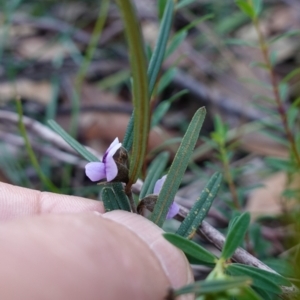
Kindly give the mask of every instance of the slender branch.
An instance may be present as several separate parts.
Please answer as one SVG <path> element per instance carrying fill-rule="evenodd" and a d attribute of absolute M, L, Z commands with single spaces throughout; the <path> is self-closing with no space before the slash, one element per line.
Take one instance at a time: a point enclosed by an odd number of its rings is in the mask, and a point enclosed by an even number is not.
<path fill-rule="evenodd" d="M 41 123 L 23 115 L 22 121 L 27 130 L 29 130 L 36 135 L 46 141 L 51 143 L 59 148 L 63 149 L 70 153 L 77 154 L 77 152 L 70 146 L 57 134 L 46 126 Z M 17 126 L 18 124 L 18 116 L 16 113 L 2 110 L 0 110 L 0 122 L 8 122 L 13 124 Z M 94 150 L 88 147 L 87 148 L 88 150 L 101 159 L 101 156 Z"/>
<path fill-rule="evenodd" d="M 280 95 L 279 90 L 278 84 L 275 72 L 269 57 L 269 49 L 261 31 L 258 18 L 255 18 L 253 21 L 254 26 L 258 35 L 260 48 L 266 65 L 268 70 L 274 96 L 275 101 L 277 106 L 277 110 L 281 118 L 282 124 L 284 128 L 287 138 L 290 144 L 291 151 L 297 163 L 298 167 L 300 167 L 300 155 L 297 148 L 294 136 L 288 124 L 287 114 Z"/>
<path fill-rule="evenodd" d="M 64 152 L 53 147 L 49 147 L 49 145 L 45 145 L 33 141 L 29 141 L 33 149 L 38 152 L 60 161 L 74 165 L 82 169 L 84 169 L 85 165 L 86 165 L 86 161 L 83 160 L 72 154 Z M 20 136 L 5 132 L 0 130 L 0 140 L 2 140 L 6 142 L 19 148 L 24 148 L 25 144 L 24 139 Z"/>

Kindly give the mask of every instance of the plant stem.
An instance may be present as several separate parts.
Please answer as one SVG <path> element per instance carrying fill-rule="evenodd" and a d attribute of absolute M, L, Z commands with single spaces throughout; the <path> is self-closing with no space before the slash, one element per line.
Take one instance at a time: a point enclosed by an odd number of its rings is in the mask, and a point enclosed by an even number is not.
<path fill-rule="evenodd" d="M 281 118 L 282 123 L 288 140 L 289 141 L 291 153 L 294 157 L 299 168 L 300 168 L 300 155 L 297 149 L 296 143 L 292 132 L 290 128 L 289 128 L 286 111 L 281 99 L 275 72 L 272 66 L 269 55 L 269 49 L 267 44 L 261 31 L 258 18 L 254 18 L 253 21 L 254 26 L 258 35 L 260 48 L 267 68 L 269 72 L 269 75 L 271 83 L 275 101 L 277 106 L 277 110 Z"/>
<path fill-rule="evenodd" d="M 29 156 L 30 160 L 38 175 L 40 179 L 47 188 L 51 191 L 57 193 L 59 193 L 59 189 L 52 183 L 48 177 L 46 177 L 39 165 L 38 161 L 32 148 L 29 140 L 25 126 L 23 122 L 23 112 L 21 100 L 18 98 L 16 101 L 17 107 L 18 117 L 19 115 L 18 125 L 20 132 L 23 138 L 25 143 L 25 147 Z"/>
<path fill-rule="evenodd" d="M 233 181 L 232 174 L 231 176 L 230 168 L 228 160 L 227 160 L 223 162 L 223 165 L 225 178 L 228 184 L 230 190 L 231 196 L 232 194 L 233 203 L 236 209 L 239 210 L 241 209 L 238 199 L 238 198 L 235 185 Z"/>
<path fill-rule="evenodd" d="M 130 203 L 130 207 L 133 213 L 137 213 L 137 210 L 135 202 L 133 198 L 132 190 L 131 189 L 131 185 L 129 184 L 128 183 L 125 187 L 125 194 L 126 194 L 128 198 Z"/>
<path fill-rule="evenodd" d="M 228 157 L 226 149 L 225 142 L 226 140 L 224 139 L 223 141 L 219 143 L 220 150 L 219 148 L 222 164 L 223 164 L 224 174 L 225 179 L 229 187 L 230 192 L 232 196 L 233 203 L 236 209 L 239 210 L 241 209 L 239 202 L 237 193 L 236 189 L 230 170 L 230 166 Z"/>

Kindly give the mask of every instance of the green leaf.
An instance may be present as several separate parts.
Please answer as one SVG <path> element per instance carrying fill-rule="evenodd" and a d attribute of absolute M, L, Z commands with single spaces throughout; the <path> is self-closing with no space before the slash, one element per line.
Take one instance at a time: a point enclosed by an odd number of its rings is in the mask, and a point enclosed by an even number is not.
<path fill-rule="evenodd" d="M 129 204 L 129 200 L 125 193 L 122 183 L 117 182 L 115 183 L 111 183 L 112 189 L 114 193 L 115 197 L 119 207 L 119 209 L 126 211 L 131 212 L 131 209 Z"/>
<path fill-rule="evenodd" d="M 249 66 L 250 67 L 258 67 L 265 70 L 269 70 L 269 66 L 267 64 L 260 62 L 254 61 L 250 63 Z"/>
<path fill-rule="evenodd" d="M 237 263 L 233 263 L 235 264 L 230 264 L 241 270 L 246 270 L 250 272 L 252 272 L 253 276 L 256 276 L 255 274 L 259 274 L 257 276 L 261 276 L 266 278 L 271 281 L 275 284 L 279 285 L 286 286 L 290 287 L 292 285 L 290 281 L 284 277 L 279 274 L 260 269 L 255 267 L 241 264 Z"/>
<path fill-rule="evenodd" d="M 252 6 L 254 10 L 256 18 L 257 17 L 258 17 L 262 10 L 262 0 L 251 0 L 252 2 Z"/>
<path fill-rule="evenodd" d="M 165 58 L 167 58 L 172 54 L 173 54 L 175 50 L 176 50 L 186 37 L 187 35 L 187 31 L 183 31 L 176 33 L 171 40 L 168 46 L 165 56 Z"/>
<path fill-rule="evenodd" d="M 197 110 L 183 138 L 180 146 L 178 150 L 171 166 L 169 170 L 168 175 L 161 190 L 159 195 L 153 212 L 151 216 L 151 220 L 156 224 L 161 227 L 162 226 L 168 212 L 169 208 L 174 200 L 175 195 L 180 185 L 183 176 L 185 172 L 189 162 L 195 146 L 198 139 L 201 128 L 205 117 L 206 111 L 204 107 Z"/>
<path fill-rule="evenodd" d="M 229 227 L 227 236 L 222 250 L 221 257 L 225 259 L 226 260 L 230 258 L 242 242 L 250 222 L 250 215 L 247 211 L 239 216 L 233 219 L 230 226 Z"/>
<path fill-rule="evenodd" d="M 244 276 L 248 276 L 253 279 L 252 285 L 255 287 L 261 288 L 263 290 L 268 291 L 274 293 L 281 293 L 281 289 L 279 285 L 290 284 L 287 280 L 279 275 L 274 274 L 257 268 L 239 264 L 231 264 L 226 268 L 229 273 L 235 276 L 243 275 Z"/>
<path fill-rule="evenodd" d="M 171 67 L 173 68 L 168 69 L 161 77 L 157 87 L 157 94 L 163 93 L 162 92 L 172 81 L 177 72 L 177 69 L 175 67 Z"/>
<path fill-rule="evenodd" d="M 267 157 L 265 160 L 267 164 L 278 170 L 288 172 L 295 172 L 297 169 L 297 167 L 292 161 L 278 158 L 274 157 Z"/>
<path fill-rule="evenodd" d="M 254 19 L 256 16 L 256 12 L 253 6 L 246 0 L 237 0 L 235 1 L 237 5 L 240 9 L 242 11 L 249 17 L 252 19 Z"/>
<path fill-rule="evenodd" d="M 149 85 L 149 95 L 151 95 L 155 85 L 158 74 L 160 70 L 161 66 L 165 53 L 167 43 L 171 28 L 172 21 L 173 15 L 174 5 L 172 0 L 168 0 L 166 5 L 161 23 L 157 42 L 149 63 L 148 71 Z"/>
<path fill-rule="evenodd" d="M 187 255 L 197 260 L 199 264 L 203 263 L 214 264 L 216 263 L 217 257 L 201 246 L 194 242 L 180 236 L 176 234 L 168 233 L 163 234 L 163 236 L 171 243 L 177 247 L 181 250 Z"/>
<path fill-rule="evenodd" d="M 176 50 L 186 37 L 188 33 L 188 29 L 189 30 L 194 27 L 198 24 L 208 19 L 210 19 L 214 16 L 212 14 L 208 14 L 191 22 L 187 25 L 181 29 L 174 35 L 170 41 L 165 55 L 165 59 L 167 58 Z"/>
<path fill-rule="evenodd" d="M 101 196 L 105 209 L 106 213 L 107 212 L 120 209 L 120 208 L 117 201 L 114 193 L 112 189 L 108 187 L 104 187 L 101 192 Z"/>
<path fill-rule="evenodd" d="M 168 152 L 164 152 L 160 153 L 152 162 L 149 167 L 147 176 L 141 190 L 139 198 L 141 199 L 145 198 L 148 194 L 153 194 L 154 187 L 156 182 L 161 176 L 162 173 L 165 169 L 170 156 Z"/>
<path fill-rule="evenodd" d="M 257 288 L 253 288 L 253 289 L 257 294 L 261 296 L 263 300 L 273 300 L 277 298 L 275 294 L 273 293 L 268 292 L 262 289 Z"/>
<path fill-rule="evenodd" d="M 244 46 L 257 48 L 257 44 L 255 43 L 240 39 L 234 38 L 229 38 L 225 40 L 225 43 L 229 45 L 233 45 Z"/>
<path fill-rule="evenodd" d="M 83 146 L 72 137 L 58 124 L 53 120 L 49 120 L 48 122 L 49 126 L 65 140 L 73 149 L 79 153 L 82 157 L 91 162 L 95 162 L 99 161 L 99 158 L 90 152 Z"/>
<path fill-rule="evenodd" d="M 300 68 L 297 68 L 295 69 L 286 75 L 281 81 L 283 83 L 287 83 L 292 79 L 300 74 Z"/>
<path fill-rule="evenodd" d="M 59 193 L 60 191 L 44 173 L 33 150 L 31 143 L 29 139 L 25 125 L 23 121 L 23 111 L 22 104 L 20 98 L 16 98 L 16 105 L 18 116 L 18 126 L 20 133 L 24 140 L 25 152 L 26 150 L 30 160 L 30 161 L 36 172 L 39 178 L 44 185 L 46 187 L 52 192 Z"/>
<path fill-rule="evenodd" d="M 179 2 L 176 6 L 176 10 L 183 8 L 183 7 L 188 5 L 196 1 L 194 0 L 183 0 Z"/>
<path fill-rule="evenodd" d="M 140 25 L 136 16 L 134 8 L 130 0 L 119 0 L 118 3 L 122 14 L 129 47 L 130 62 L 133 80 L 133 100 L 134 112 L 133 140 L 132 153 L 130 162 L 129 179 L 129 185 L 133 183 L 137 180 L 139 173 L 144 162 L 144 158 L 146 153 L 147 144 L 150 125 L 150 109 L 148 88 L 148 78 L 146 70 L 146 59 L 144 51 L 144 44 L 140 30 Z"/>
<path fill-rule="evenodd" d="M 219 173 L 215 173 L 211 178 L 206 186 L 203 190 L 199 198 L 195 203 L 184 220 L 181 224 L 176 233 L 181 236 L 188 237 L 192 237 L 195 232 L 200 225 L 207 214 L 211 206 L 213 201 L 217 194 L 222 180 L 222 175 Z"/>
<path fill-rule="evenodd" d="M 242 289 L 240 294 L 235 296 L 237 300 L 268 300 L 265 298 L 261 298 L 252 288 L 248 287 Z"/>
<path fill-rule="evenodd" d="M 124 138 L 122 143 L 124 148 L 129 152 L 131 150 L 133 141 L 133 135 L 134 119 L 134 114 L 133 112 L 130 118 L 129 122 L 127 126 Z"/>
<path fill-rule="evenodd" d="M 282 82 L 279 84 L 279 88 L 280 98 L 283 102 L 284 101 L 287 99 L 289 91 L 289 88 L 287 84 Z"/>
<path fill-rule="evenodd" d="M 207 281 L 198 281 L 192 284 L 190 284 L 186 286 L 175 291 L 174 290 L 174 295 L 175 297 L 183 294 L 194 293 L 198 296 L 199 295 L 213 294 L 225 291 L 231 289 L 239 288 L 241 287 L 248 286 L 251 282 L 251 280 L 247 277 L 237 277 L 235 278 L 231 277 L 233 278 L 221 279 L 215 279 Z"/>
<path fill-rule="evenodd" d="M 296 29 L 298 30 L 293 30 L 283 33 L 271 38 L 268 42 L 268 44 L 271 44 L 277 41 L 287 37 L 298 35 L 300 34 L 300 30 Z"/>
<path fill-rule="evenodd" d="M 162 19 L 165 8 L 168 0 L 158 0 L 157 3 L 158 16 L 160 20 Z"/>
<path fill-rule="evenodd" d="M 159 72 L 165 53 L 167 42 L 171 27 L 173 12 L 174 5 L 172 0 L 167 0 L 167 4 L 164 8 L 164 1 L 160 1 L 159 7 L 162 6 L 164 11 L 157 42 L 154 50 L 152 54 L 147 73 L 148 77 L 148 95 L 146 96 L 151 96 L 153 90 L 156 82 L 157 76 Z M 139 127 L 134 125 L 136 116 L 140 116 L 142 119 L 142 114 L 141 116 L 139 110 L 134 104 L 134 111 L 127 127 L 123 143 L 124 148 L 129 152 L 133 143 L 133 136 L 132 138 L 133 129 L 138 130 Z M 143 160 L 138 157 L 134 156 L 137 151 L 130 156 L 136 160 L 138 159 L 143 164 Z M 123 9 L 127 4 L 128 0 L 124 1 L 119 0 L 119 3 L 123 5 Z M 138 27 L 133 30 L 136 31 L 140 26 L 137 24 L 128 24 L 132 27 Z M 133 55 L 136 61 L 137 67 L 139 66 L 139 58 Z M 145 121 L 149 119 L 149 114 L 148 114 Z M 127 17 L 127 22 L 132 22 Z M 144 130 L 146 129 L 142 127 Z"/>
<path fill-rule="evenodd" d="M 182 90 L 174 95 L 168 99 L 161 102 L 156 108 L 152 116 L 151 124 L 151 128 L 155 127 L 161 120 L 169 109 L 172 103 L 173 102 L 182 96 L 188 93 L 188 90 Z"/>
<path fill-rule="evenodd" d="M 276 257 L 277 258 L 269 258 L 262 261 L 264 263 L 274 270 L 278 273 L 281 274 L 286 277 L 292 277 L 295 275 L 294 272 L 292 263 L 290 262 L 286 259 Z M 298 247 L 300 250 L 299 246 Z"/>

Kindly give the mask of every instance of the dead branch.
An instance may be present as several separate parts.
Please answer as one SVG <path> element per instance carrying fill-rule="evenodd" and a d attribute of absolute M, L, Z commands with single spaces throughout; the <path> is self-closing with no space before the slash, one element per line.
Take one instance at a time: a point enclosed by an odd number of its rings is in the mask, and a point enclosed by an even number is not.
<path fill-rule="evenodd" d="M 23 122 L 27 130 L 33 133 L 44 140 L 54 145 L 71 153 L 78 155 L 76 151 L 64 141 L 65 140 L 49 128 L 42 124 L 28 117 L 23 116 Z M 18 123 L 19 117 L 17 113 L 1 110 L 0 111 L 0 122 L 8 122 L 17 125 Z M 93 154 L 101 159 L 100 155 L 94 150 L 88 147 L 85 147 Z"/>

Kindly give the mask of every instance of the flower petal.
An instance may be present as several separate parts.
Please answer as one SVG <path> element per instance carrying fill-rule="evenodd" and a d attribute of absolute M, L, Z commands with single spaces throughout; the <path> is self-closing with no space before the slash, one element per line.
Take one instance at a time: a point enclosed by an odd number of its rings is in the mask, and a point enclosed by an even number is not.
<path fill-rule="evenodd" d="M 158 195 L 166 179 L 167 175 L 164 175 L 161 179 L 157 180 L 155 184 L 153 193 L 157 195 Z"/>
<path fill-rule="evenodd" d="M 105 166 L 105 170 L 106 176 L 108 182 L 113 180 L 117 175 L 118 173 L 118 169 L 116 164 L 113 158 L 114 157 L 108 157 L 106 160 Z"/>
<path fill-rule="evenodd" d="M 174 202 L 173 202 L 169 209 L 166 219 L 171 219 L 176 215 L 178 214 L 180 208 L 178 204 Z"/>
<path fill-rule="evenodd" d="M 110 145 L 106 152 L 107 152 L 107 153 L 111 151 L 111 150 L 115 145 L 119 144 L 119 140 L 117 136 L 115 139 Z"/>
<path fill-rule="evenodd" d="M 118 138 L 114 138 L 116 139 L 114 140 L 106 151 L 103 157 L 102 161 L 105 163 L 106 163 L 106 160 L 109 155 L 112 156 L 116 153 L 115 152 L 123 145 L 120 143 L 119 144 L 119 140 Z"/>
<path fill-rule="evenodd" d="M 85 167 L 85 172 L 87 177 L 92 181 L 100 181 L 100 180 L 105 178 L 106 177 L 105 170 L 105 164 L 101 162 L 89 162 Z"/>

